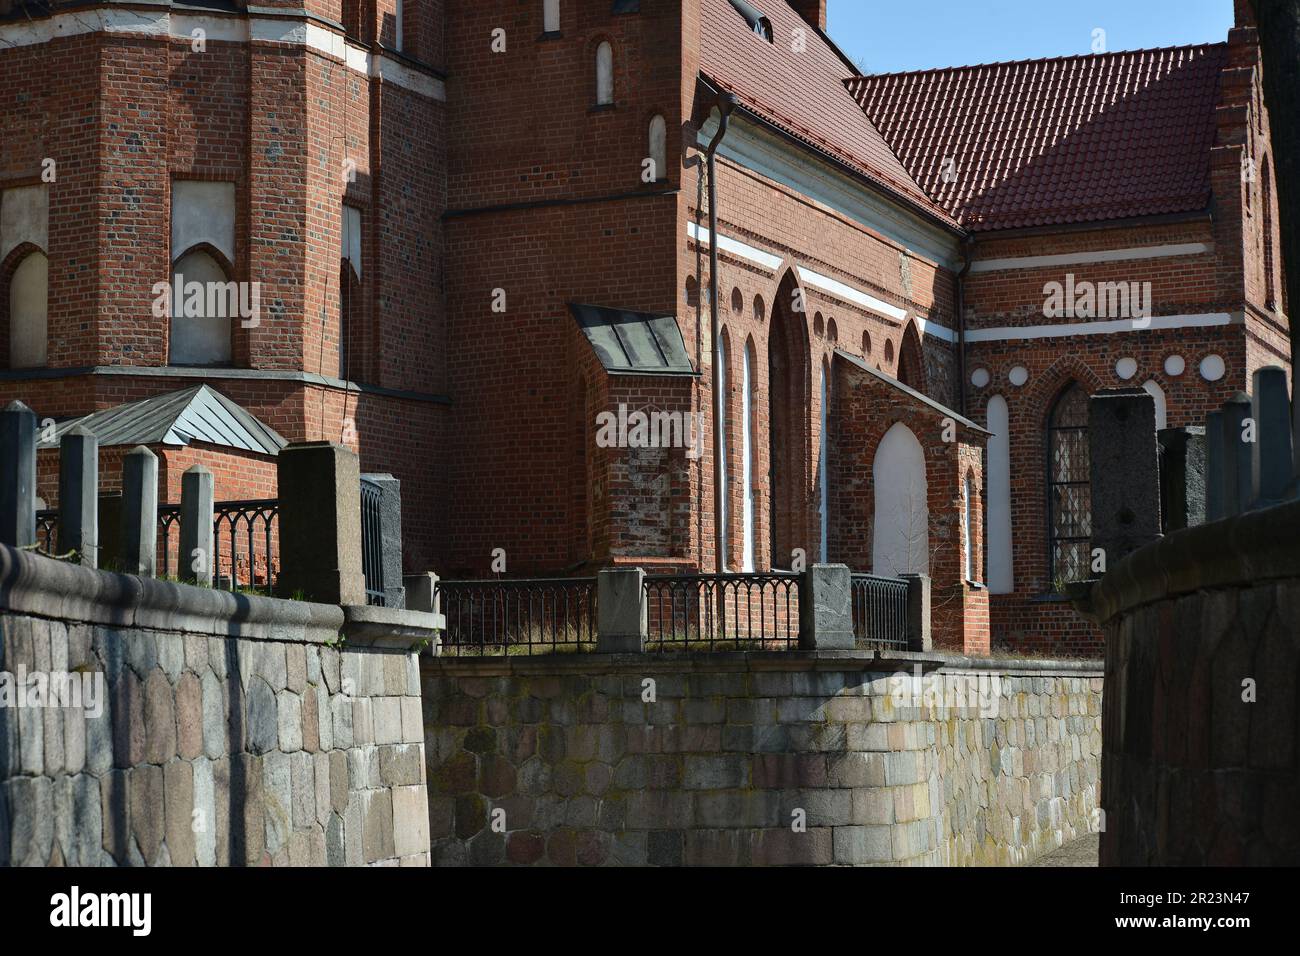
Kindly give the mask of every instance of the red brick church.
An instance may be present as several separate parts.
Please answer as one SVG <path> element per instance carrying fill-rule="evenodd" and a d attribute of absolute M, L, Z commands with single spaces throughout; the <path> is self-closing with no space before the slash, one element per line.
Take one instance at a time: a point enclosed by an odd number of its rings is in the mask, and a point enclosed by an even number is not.
<path fill-rule="evenodd" d="M 937 638 L 972 653 L 998 646 L 1095 652 L 1100 635 L 1064 601 L 1063 584 L 1088 575 L 1089 506 L 1086 397 L 1104 386 L 1141 385 L 1155 397 L 1159 425 L 1194 425 L 1265 365 L 1289 364 L 1277 218 L 1255 30 L 1244 0 L 1225 43 L 863 76 L 827 36 L 825 0 L 293 0 L 125 3 L 0 1 L 0 401 L 22 398 L 52 428 L 82 419 L 99 434 L 107 480 L 125 449 L 144 442 L 159 452 L 168 501 L 195 460 L 214 469 L 219 500 L 274 495 L 275 455 L 286 441 L 332 438 L 358 450 L 363 468 L 401 479 L 406 567 L 457 577 L 486 575 L 497 557 L 510 576 L 588 573 L 599 567 L 758 570 L 824 560 L 879 573 L 926 571 L 934 578 Z M 54 503 L 54 439 L 42 453 L 41 496 Z"/>

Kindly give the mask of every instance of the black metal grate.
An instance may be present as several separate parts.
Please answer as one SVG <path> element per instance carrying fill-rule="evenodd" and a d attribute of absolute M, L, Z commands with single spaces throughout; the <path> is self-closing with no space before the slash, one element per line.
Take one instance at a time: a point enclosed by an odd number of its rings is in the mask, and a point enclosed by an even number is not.
<path fill-rule="evenodd" d="M 690 574 L 647 577 L 644 583 L 649 622 L 647 650 L 726 650 L 771 651 L 788 650 L 799 646 L 799 588 L 801 576 L 793 573 L 726 573 L 722 574 Z"/>
<path fill-rule="evenodd" d="M 902 579 L 855 573 L 851 578 L 851 603 L 855 642 L 859 648 L 906 650 L 908 646 L 908 582 Z"/>
<path fill-rule="evenodd" d="M 380 486 L 362 477 L 360 486 L 361 496 L 362 561 L 365 582 L 367 605 L 386 606 L 386 600 L 383 579 L 383 546 L 381 509 L 383 492 Z"/>
<path fill-rule="evenodd" d="M 579 578 L 516 580 L 440 581 L 436 590 L 439 611 L 445 616 L 446 626 L 442 639 L 442 655 L 473 656 L 554 653 L 568 651 L 593 651 L 596 644 L 596 578 Z"/>

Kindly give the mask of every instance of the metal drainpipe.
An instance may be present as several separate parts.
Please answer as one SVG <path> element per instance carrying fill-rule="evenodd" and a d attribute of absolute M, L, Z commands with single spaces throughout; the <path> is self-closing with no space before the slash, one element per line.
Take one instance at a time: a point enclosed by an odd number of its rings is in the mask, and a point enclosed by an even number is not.
<path fill-rule="evenodd" d="M 958 372 L 959 376 L 958 389 L 958 410 L 962 415 L 966 415 L 967 407 L 965 388 L 967 383 L 966 367 L 964 298 L 964 281 L 971 268 L 974 244 L 974 236 L 967 236 L 962 243 L 964 265 L 956 277 L 956 287 Z"/>
<path fill-rule="evenodd" d="M 719 423 L 723 421 L 723 398 L 717 360 L 720 339 L 717 210 L 717 196 L 715 170 L 716 151 L 727 132 L 730 114 L 739 101 L 731 93 L 720 93 L 716 103 L 720 116 L 718 128 L 706 150 L 707 164 L 710 243 L 709 257 L 710 269 L 710 322 L 711 330 L 710 347 L 713 353 L 712 398 L 715 547 L 715 567 L 718 572 L 725 570 L 724 507 L 725 491 L 722 487 L 723 475 L 723 453 Z"/>

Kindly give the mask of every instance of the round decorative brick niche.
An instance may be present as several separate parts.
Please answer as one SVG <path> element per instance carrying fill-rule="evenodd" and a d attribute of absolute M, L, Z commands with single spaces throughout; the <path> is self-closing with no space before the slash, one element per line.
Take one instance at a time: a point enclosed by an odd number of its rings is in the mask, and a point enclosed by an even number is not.
<path fill-rule="evenodd" d="M 1213 382 L 1218 381 L 1224 377 L 1226 370 L 1225 360 L 1218 354 L 1211 353 L 1203 358 L 1200 364 L 1200 374 L 1207 381 Z"/>
<path fill-rule="evenodd" d="M 1138 366 L 1136 359 L 1129 357 L 1123 357 L 1117 361 L 1115 368 L 1116 375 L 1121 379 L 1126 381 L 1131 379 L 1136 375 Z"/>
<path fill-rule="evenodd" d="M 1010 371 L 1008 375 L 1008 379 L 1013 386 L 1020 387 L 1026 384 L 1029 379 L 1029 373 L 1028 369 L 1022 366 L 1015 366 Z"/>
<path fill-rule="evenodd" d="M 1182 355 L 1174 354 L 1166 358 L 1164 364 L 1164 371 L 1173 378 L 1181 375 L 1186 371 L 1186 362 Z"/>
<path fill-rule="evenodd" d="M 988 385 L 991 379 L 989 369 L 980 367 L 974 370 L 971 375 L 971 384 L 978 388 L 982 388 Z"/>

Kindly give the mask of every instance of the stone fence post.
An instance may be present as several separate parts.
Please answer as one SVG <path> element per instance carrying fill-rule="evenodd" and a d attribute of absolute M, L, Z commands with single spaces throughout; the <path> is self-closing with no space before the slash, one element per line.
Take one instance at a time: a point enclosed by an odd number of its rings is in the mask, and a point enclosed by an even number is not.
<path fill-rule="evenodd" d="M 365 474 L 361 477 L 380 489 L 381 586 L 385 596 L 385 605 L 390 608 L 403 609 L 407 606 L 402 569 L 403 563 L 401 509 L 401 482 L 389 473 L 376 474 Z"/>
<path fill-rule="evenodd" d="M 1281 503 L 1287 498 L 1292 481 L 1292 459 L 1291 412 L 1286 373 L 1281 367 L 1269 366 L 1255 371 L 1252 379 L 1253 389 L 1251 413 L 1256 427 L 1255 441 L 1250 445 L 1252 470 L 1251 498 L 1253 507 L 1258 507 Z"/>
<path fill-rule="evenodd" d="M 142 445 L 132 450 L 123 460 L 122 479 L 120 554 L 120 570 L 126 573 L 149 577 L 155 577 L 158 530 L 158 458 L 150 449 Z"/>
<path fill-rule="evenodd" d="M 907 581 L 907 650 L 918 652 L 929 652 L 933 649 L 932 634 L 931 596 L 932 580 L 928 575 L 917 573 L 905 573 L 900 576 Z"/>
<path fill-rule="evenodd" d="M 341 605 L 365 605 L 366 594 L 361 551 L 360 479 L 358 456 L 348 448 L 327 441 L 291 443 L 280 451 L 277 460 L 281 568 L 276 590 L 286 597 L 300 590 L 308 600 Z"/>
<path fill-rule="evenodd" d="M 178 566 L 181 580 L 204 586 L 212 586 L 213 572 L 216 565 L 214 524 L 215 486 L 213 473 L 201 464 L 195 464 L 185 471 L 182 478 L 180 526 Z"/>
<path fill-rule="evenodd" d="M 1125 388 L 1101 389 L 1089 399 L 1088 439 L 1090 448 L 1090 466 L 1092 527 L 1090 548 L 1102 550 L 1107 567 L 1112 567 L 1128 554 L 1159 538 L 1161 534 L 1159 457 L 1156 433 L 1154 399 L 1143 388 Z"/>
<path fill-rule="evenodd" d="M 1246 430 L 1246 420 L 1251 417 L 1251 398 L 1243 392 L 1238 392 L 1223 404 L 1220 418 L 1222 459 L 1223 517 L 1233 516 L 1248 510 L 1252 491 L 1252 449 L 1250 444 L 1243 440 Z"/>
<path fill-rule="evenodd" d="M 58 553 L 76 552 L 78 562 L 85 567 L 98 568 L 99 551 L 98 438 L 80 424 L 66 431 L 60 442 Z"/>
<path fill-rule="evenodd" d="M 35 513 L 36 509 L 36 417 L 32 410 L 20 401 L 12 401 L 0 414 L 0 542 L 16 547 L 30 547 L 36 543 Z"/>
<path fill-rule="evenodd" d="M 855 646 L 851 602 L 851 572 L 846 564 L 814 564 L 805 571 L 800 585 L 799 604 L 799 646 L 807 650 L 852 650 Z"/>
<path fill-rule="evenodd" d="M 1207 506 L 1206 428 L 1202 427 L 1164 428 L 1157 433 L 1161 451 L 1160 460 L 1161 509 L 1165 533 L 1206 523 Z"/>
<path fill-rule="evenodd" d="M 645 598 L 644 587 L 645 572 L 642 568 L 599 570 L 597 589 L 597 653 L 642 653 L 648 633 L 648 603 Z"/>
<path fill-rule="evenodd" d="M 437 585 L 439 579 L 437 574 L 433 572 L 425 572 L 420 574 L 403 576 L 403 580 L 405 599 L 405 609 L 428 613 L 439 613 Z"/>

